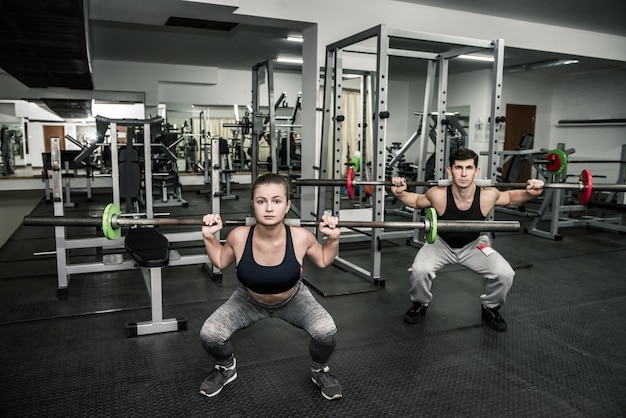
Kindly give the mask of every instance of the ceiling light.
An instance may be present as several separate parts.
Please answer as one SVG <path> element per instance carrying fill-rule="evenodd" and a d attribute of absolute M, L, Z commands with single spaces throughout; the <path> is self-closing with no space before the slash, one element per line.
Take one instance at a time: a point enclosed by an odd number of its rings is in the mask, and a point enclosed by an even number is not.
<path fill-rule="evenodd" d="M 493 62 L 494 58 L 493 57 L 476 55 L 459 55 L 458 58 L 470 60 L 482 61 Z"/>
<path fill-rule="evenodd" d="M 281 63 L 298 64 L 302 64 L 303 62 L 302 58 L 291 58 L 283 57 L 280 57 L 276 58 L 276 61 Z"/>
<path fill-rule="evenodd" d="M 302 37 L 289 35 L 290 36 L 287 36 L 286 40 L 292 42 L 303 43 L 303 39 Z"/>
<path fill-rule="evenodd" d="M 514 72 L 544 69 L 563 66 L 567 65 L 578 64 L 580 60 L 574 59 L 555 59 L 546 61 L 525 64 L 507 67 L 504 68 L 505 71 L 509 73 Z"/>

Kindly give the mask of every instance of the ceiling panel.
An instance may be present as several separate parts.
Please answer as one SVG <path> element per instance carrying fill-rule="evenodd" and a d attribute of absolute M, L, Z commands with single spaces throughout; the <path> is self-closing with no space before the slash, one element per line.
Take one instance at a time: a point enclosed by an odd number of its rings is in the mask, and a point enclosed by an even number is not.
<path fill-rule="evenodd" d="M 0 68 L 27 86 L 33 88 L 60 87 L 89 90 L 93 89 L 93 85 L 88 57 L 83 0 L 3 0 L 0 4 Z"/>

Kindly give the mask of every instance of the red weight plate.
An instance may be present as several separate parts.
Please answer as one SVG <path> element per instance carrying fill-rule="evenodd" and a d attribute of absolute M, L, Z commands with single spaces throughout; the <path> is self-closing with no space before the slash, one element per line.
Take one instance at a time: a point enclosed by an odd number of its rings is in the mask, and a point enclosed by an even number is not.
<path fill-rule="evenodd" d="M 580 204 L 585 205 L 589 203 L 593 191 L 592 184 L 592 175 L 590 170 L 586 169 L 581 172 L 579 177 L 579 181 L 584 185 L 584 189 L 578 192 L 578 199 Z"/>
<path fill-rule="evenodd" d="M 561 165 L 561 161 L 559 156 L 555 153 L 549 153 L 546 158 L 548 162 L 546 164 L 546 169 L 550 172 L 555 172 L 559 169 Z"/>
<path fill-rule="evenodd" d="M 353 167 L 349 167 L 347 172 L 346 181 L 346 187 L 348 196 L 350 199 L 354 199 L 355 193 L 354 181 L 356 177 Z"/>
<path fill-rule="evenodd" d="M 558 149 L 554 149 L 547 154 L 546 159 L 547 159 L 546 168 L 549 173 L 553 175 L 559 175 L 563 173 L 567 165 L 567 157 L 566 153 L 562 150 Z"/>

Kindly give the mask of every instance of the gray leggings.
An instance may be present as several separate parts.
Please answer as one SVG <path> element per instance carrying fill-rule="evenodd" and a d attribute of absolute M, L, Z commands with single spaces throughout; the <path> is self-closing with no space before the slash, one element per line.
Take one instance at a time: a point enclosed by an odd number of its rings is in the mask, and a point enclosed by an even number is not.
<path fill-rule="evenodd" d="M 248 327 L 265 318 L 280 318 L 295 326 L 308 332 L 311 337 L 309 349 L 313 362 L 319 365 L 326 365 L 336 345 L 336 326 L 332 317 L 317 301 L 306 286 L 300 281 L 296 286 L 294 293 L 286 300 L 280 304 L 272 305 L 263 304 L 253 299 L 246 289 L 242 286 L 237 288 L 226 302 L 211 314 L 204 324 L 200 332 L 200 339 L 203 347 L 219 363 L 227 363 L 234 352 L 229 338 L 237 331 Z"/>
<path fill-rule="evenodd" d="M 459 264 L 466 267 L 487 279 L 484 293 L 480 297 L 482 304 L 488 308 L 492 308 L 504 303 L 508 292 L 512 285 L 515 273 L 513 269 L 503 256 L 491 248 L 489 237 L 482 234 L 478 239 L 461 248 L 450 248 L 446 242 L 439 238 L 432 244 L 424 244 L 417 254 L 410 269 L 410 285 L 409 294 L 412 301 L 427 305 L 432 299 L 431 287 L 437 271 L 447 264 Z M 489 247 L 486 251 L 481 251 L 478 247 L 485 244 Z"/>

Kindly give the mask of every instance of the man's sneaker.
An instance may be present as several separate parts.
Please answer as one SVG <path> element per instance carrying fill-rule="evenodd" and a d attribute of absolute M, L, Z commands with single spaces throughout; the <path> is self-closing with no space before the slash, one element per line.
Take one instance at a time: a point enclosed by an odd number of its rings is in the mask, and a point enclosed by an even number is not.
<path fill-rule="evenodd" d="M 413 302 L 413 306 L 407 311 L 404 317 L 404 322 L 408 324 L 415 324 L 421 321 L 424 316 L 425 316 L 428 306 L 422 304 L 418 302 Z"/>
<path fill-rule="evenodd" d="M 200 387 L 200 394 L 208 397 L 212 397 L 220 393 L 223 387 L 237 378 L 236 365 L 236 359 L 233 357 L 233 366 L 227 367 L 220 365 L 216 365 L 207 378 L 203 382 Z"/>
<path fill-rule="evenodd" d="M 486 322 L 489 327 L 497 331 L 506 331 L 507 325 L 505 321 L 499 313 L 500 306 L 493 308 L 488 308 L 483 305 L 482 308 L 482 319 Z"/>
<path fill-rule="evenodd" d="M 312 375 L 311 379 L 317 386 L 321 388 L 321 393 L 323 397 L 329 400 L 337 399 L 342 397 L 342 388 L 340 384 L 329 372 L 329 367 L 325 366 L 324 368 L 315 370 L 316 369 L 312 369 Z"/>

